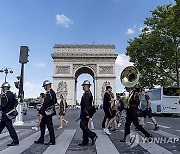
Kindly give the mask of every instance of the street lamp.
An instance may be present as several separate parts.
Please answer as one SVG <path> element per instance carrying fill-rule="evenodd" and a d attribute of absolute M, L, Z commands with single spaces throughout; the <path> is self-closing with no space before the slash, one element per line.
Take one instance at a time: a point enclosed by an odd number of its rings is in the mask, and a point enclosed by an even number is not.
<path fill-rule="evenodd" d="M 13 73 L 12 69 L 10 68 L 5 67 L 1 69 L 0 72 L 3 73 L 4 71 L 5 75 L 5 81 L 6 83 L 7 74 L 9 73 Z"/>

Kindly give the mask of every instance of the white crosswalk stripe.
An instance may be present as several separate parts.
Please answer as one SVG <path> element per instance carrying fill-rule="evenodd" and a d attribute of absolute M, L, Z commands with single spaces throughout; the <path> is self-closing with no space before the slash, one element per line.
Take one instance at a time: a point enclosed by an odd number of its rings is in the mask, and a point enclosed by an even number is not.
<path fill-rule="evenodd" d="M 96 143 L 97 154 L 119 154 L 118 150 L 116 148 L 111 141 L 108 136 L 103 134 L 102 130 L 97 130 L 95 131 L 98 137 L 96 142 L 95 145 Z"/>
<path fill-rule="evenodd" d="M 179 138 L 180 136 L 175 135 L 161 130 L 157 130 L 159 131 L 153 131 L 153 132 L 168 138 Z"/>
<path fill-rule="evenodd" d="M 158 145 L 154 143 L 150 143 L 146 142 L 148 143 L 144 142 L 146 143 L 142 142 L 139 142 L 139 145 L 146 150 L 152 154 L 156 153 L 161 154 L 173 154 L 173 153 Z M 120 130 L 120 131 L 124 133 L 124 130 Z M 131 131 L 131 133 L 136 133 L 133 131 Z M 139 136 L 142 138 L 143 138 L 140 134 Z"/>
<path fill-rule="evenodd" d="M 56 153 L 61 154 L 65 154 L 66 150 L 67 150 L 72 139 L 74 135 L 76 130 L 64 130 L 60 136 L 59 134 L 59 136 L 56 140 L 56 145 L 50 146 L 45 151 L 43 154 L 58 154 Z"/>
<path fill-rule="evenodd" d="M 18 146 L 18 149 L 17 146 L 13 146 L 9 147 L 4 150 L 0 152 L 0 154 L 12 154 L 13 151 L 13 154 L 18 154 L 24 151 L 31 146 L 34 142 L 34 140 L 37 140 L 39 138 L 40 134 L 39 130 L 38 132 L 35 133 L 22 140 Z"/>
<path fill-rule="evenodd" d="M 160 125 L 157 126 L 168 129 L 171 127 Z M 146 122 L 153 125 L 155 125 L 151 122 Z"/>
<path fill-rule="evenodd" d="M 48 149 L 43 150 L 43 154 L 65 154 L 68 150 L 68 153 L 71 153 L 71 151 L 67 149 L 72 149 L 71 144 L 71 142 L 77 137 L 74 137 L 76 133 L 77 129 L 67 129 L 62 131 L 58 137 L 57 135 L 56 141 L 56 145 L 53 145 L 46 148 Z M 28 129 L 30 130 L 16 130 L 19 132 L 18 135 L 20 137 L 26 137 L 21 140 L 19 145 L 14 147 L 8 147 L 5 149 L 1 149 L 0 154 L 19 154 L 25 151 L 26 150 L 30 149 L 30 146 L 34 144 L 34 140 L 38 139 L 40 135 L 40 131 L 32 133 L 33 130 Z M 95 146 L 92 146 L 95 150 L 97 154 L 118 154 L 120 153 L 117 148 L 114 144 L 109 137 L 109 136 L 103 134 L 102 130 L 94 130 L 98 136 Z M 139 145 L 140 146 L 147 151 L 152 154 L 156 153 L 161 154 L 172 154 L 172 152 L 162 147 L 158 144 L 154 143 L 150 143 L 140 142 Z M 180 136 L 176 135 L 160 130 L 158 131 L 152 131 L 155 133 L 159 134 L 160 136 L 164 136 L 170 138 L 176 138 Z M 7 135 L 9 135 L 7 131 L 0 135 L 2 135 L 0 142 L 0 146 L 1 146 L 9 141 L 11 141 L 11 138 Z M 119 131 L 124 133 L 124 129 Z M 46 131 L 46 134 L 48 134 L 48 131 Z M 42 147 L 44 146 L 42 145 L 38 145 Z M 138 135 L 141 137 L 143 136 Z"/>
<path fill-rule="evenodd" d="M 8 137 L 0 141 L 0 145 L 1 145 L 9 141 L 13 141 L 12 140 L 9 135 L 9 134 L 8 132 Z M 18 133 L 18 137 L 20 137 L 29 133 L 31 130 L 25 130 L 27 131 L 23 131 L 19 133 Z M 16 131 L 18 132 L 20 131 Z"/>

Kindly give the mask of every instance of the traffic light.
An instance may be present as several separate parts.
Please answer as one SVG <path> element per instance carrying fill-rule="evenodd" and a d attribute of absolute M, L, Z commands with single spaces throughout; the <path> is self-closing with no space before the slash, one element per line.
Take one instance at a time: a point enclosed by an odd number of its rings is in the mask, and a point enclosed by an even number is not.
<path fill-rule="evenodd" d="M 28 46 L 21 46 L 20 49 L 20 53 L 19 62 L 23 64 L 28 62 L 28 55 L 29 57 L 28 53 L 29 49 Z"/>
<path fill-rule="evenodd" d="M 20 85 L 20 76 L 15 77 L 19 80 L 17 81 L 15 81 L 14 84 L 17 89 L 19 89 Z"/>
<path fill-rule="evenodd" d="M 15 82 L 14 83 L 15 86 L 18 90 L 19 88 L 19 81 Z"/>

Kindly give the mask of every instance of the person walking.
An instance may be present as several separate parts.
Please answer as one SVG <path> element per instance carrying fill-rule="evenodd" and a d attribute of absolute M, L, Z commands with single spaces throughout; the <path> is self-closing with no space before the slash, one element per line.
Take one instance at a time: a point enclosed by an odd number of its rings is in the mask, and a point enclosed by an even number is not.
<path fill-rule="evenodd" d="M 42 122 L 43 114 L 42 108 L 41 108 L 40 107 L 40 109 L 38 113 L 38 124 L 35 126 L 31 128 L 37 131 L 40 126 L 41 120 Z M 44 93 L 40 93 L 40 99 L 41 107 L 42 107 L 42 104 L 43 106 L 45 94 Z"/>
<path fill-rule="evenodd" d="M 112 106 L 114 102 L 114 100 L 111 95 L 112 91 L 112 87 L 111 86 L 107 86 L 106 89 L 106 91 L 104 95 L 103 102 L 103 108 L 105 115 L 103 122 L 104 121 L 103 123 L 105 123 L 105 125 L 103 124 L 105 128 L 104 129 L 104 133 L 108 135 L 112 134 L 109 132 L 109 128 L 112 123 L 114 120 L 114 116 L 111 106 L 112 108 Z"/>
<path fill-rule="evenodd" d="M 60 110 L 59 114 L 60 118 L 60 127 L 58 129 L 64 128 L 63 127 L 63 120 L 66 124 L 67 126 L 68 122 L 68 121 L 64 119 L 64 118 L 66 111 L 67 105 L 66 100 L 63 94 L 61 94 L 60 99 L 61 99 L 60 104 Z"/>
<path fill-rule="evenodd" d="M 41 134 L 39 139 L 36 141 L 34 141 L 34 143 L 39 144 L 51 145 L 55 145 L 55 137 L 53 124 L 52 120 L 52 116 L 56 114 L 55 111 L 55 105 L 57 102 L 57 100 L 55 92 L 52 90 L 51 85 L 52 84 L 49 80 L 45 80 L 43 83 L 43 86 L 46 91 L 45 98 L 44 97 L 44 102 L 40 110 L 41 110 L 41 114 L 43 115 L 40 125 Z M 47 126 L 49 133 L 50 137 L 50 141 L 46 143 L 44 143 L 45 130 L 46 126 Z M 47 115 L 47 109 L 48 109 L 51 108 L 53 109 L 53 111 L 52 113 Z"/>
<path fill-rule="evenodd" d="M 14 109 L 17 104 L 17 101 L 14 94 L 10 91 L 10 84 L 8 82 L 4 82 L 1 87 L 2 89 L 1 97 L 0 102 L 0 111 L 2 112 L 2 116 L 0 122 L 0 135 L 5 127 L 6 127 L 9 132 L 10 136 L 12 139 L 13 140 L 12 143 L 6 145 L 9 146 L 14 146 L 19 145 L 19 140 L 16 132 L 14 126 L 13 128 L 12 120 L 8 118 L 6 114 L 13 109 Z"/>
<path fill-rule="evenodd" d="M 140 118 L 140 122 L 143 126 L 144 128 L 144 117 L 145 119 L 147 115 L 149 118 L 150 118 L 154 125 L 155 126 L 153 130 L 155 131 L 159 130 L 159 127 L 156 120 L 153 116 L 151 106 L 151 102 L 150 97 L 146 94 L 144 89 L 141 90 L 140 101 L 141 107 L 140 107 L 142 111 L 142 116 Z"/>
<path fill-rule="evenodd" d="M 80 120 L 81 118 L 80 125 L 81 130 L 82 128 L 83 134 L 83 139 L 82 143 L 77 144 L 80 146 L 84 146 L 89 144 L 89 137 L 92 141 L 91 145 L 94 145 L 98 136 L 97 136 L 95 132 L 93 132 L 88 128 L 88 124 L 90 117 L 88 112 L 90 108 L 91 106 L 92 108 L 93 97 L 91 92 L 90 89 L 91 84 L 90 83 L 88 80 L 85 80 L 82 85 L 84 91 L 83 96 L 82 95 L 80 106 L 81 104 Z"/>
<path fill-rule="evenodd" d="M 129 97 L 127 107 L 127 113 L 125 125 L 125 129 L 124 138 L 120 140 L 120 142 L 124 142 L 126 141 L 126 137 L 130 134 L 130 128 L 132 121 L 134 125 L 138 130 L 140 130 L 145 136 L 145 137 L 149 138 L 153 136 L 145 130 L 140 124 L 139 126 L 138 118 L 137 109 L 138 111 L 139 102 L 140 104 L 139 96 L 138 92 L 134 91 L 132 88 L 128 87 L 126 87 L 127 92 L 129 92 Z"/>

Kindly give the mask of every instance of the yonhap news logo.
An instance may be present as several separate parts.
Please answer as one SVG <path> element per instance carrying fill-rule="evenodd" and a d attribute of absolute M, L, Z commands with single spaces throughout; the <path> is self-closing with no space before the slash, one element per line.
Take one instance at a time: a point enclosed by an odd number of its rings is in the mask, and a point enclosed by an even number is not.
<path fill-rule="evenodd" d="M 130 148 L 132 148 L 138 145 L 139 143 L 140 138 L 139 137 L 138 133 L 129 133 L 131 134 L 127 135 L 126 139 L 126 143 L 129 147 L 130 145 Z"/>
<path fill-rule="evenodd" d="M 142 137 L 137 133 L 129 133 L 131 134 L 127 135 L 126 140 L 126 144 L 131 148 L 132 148 L 136 146 L 141 143 L 142 144 L 159 144 L 168 143 L 172 144 L 180 142 L 180 138 L 176 137 L 168 137 L 170 138 L 164 137 L 152 137 L 146 138 L 148 137 Z"/>

